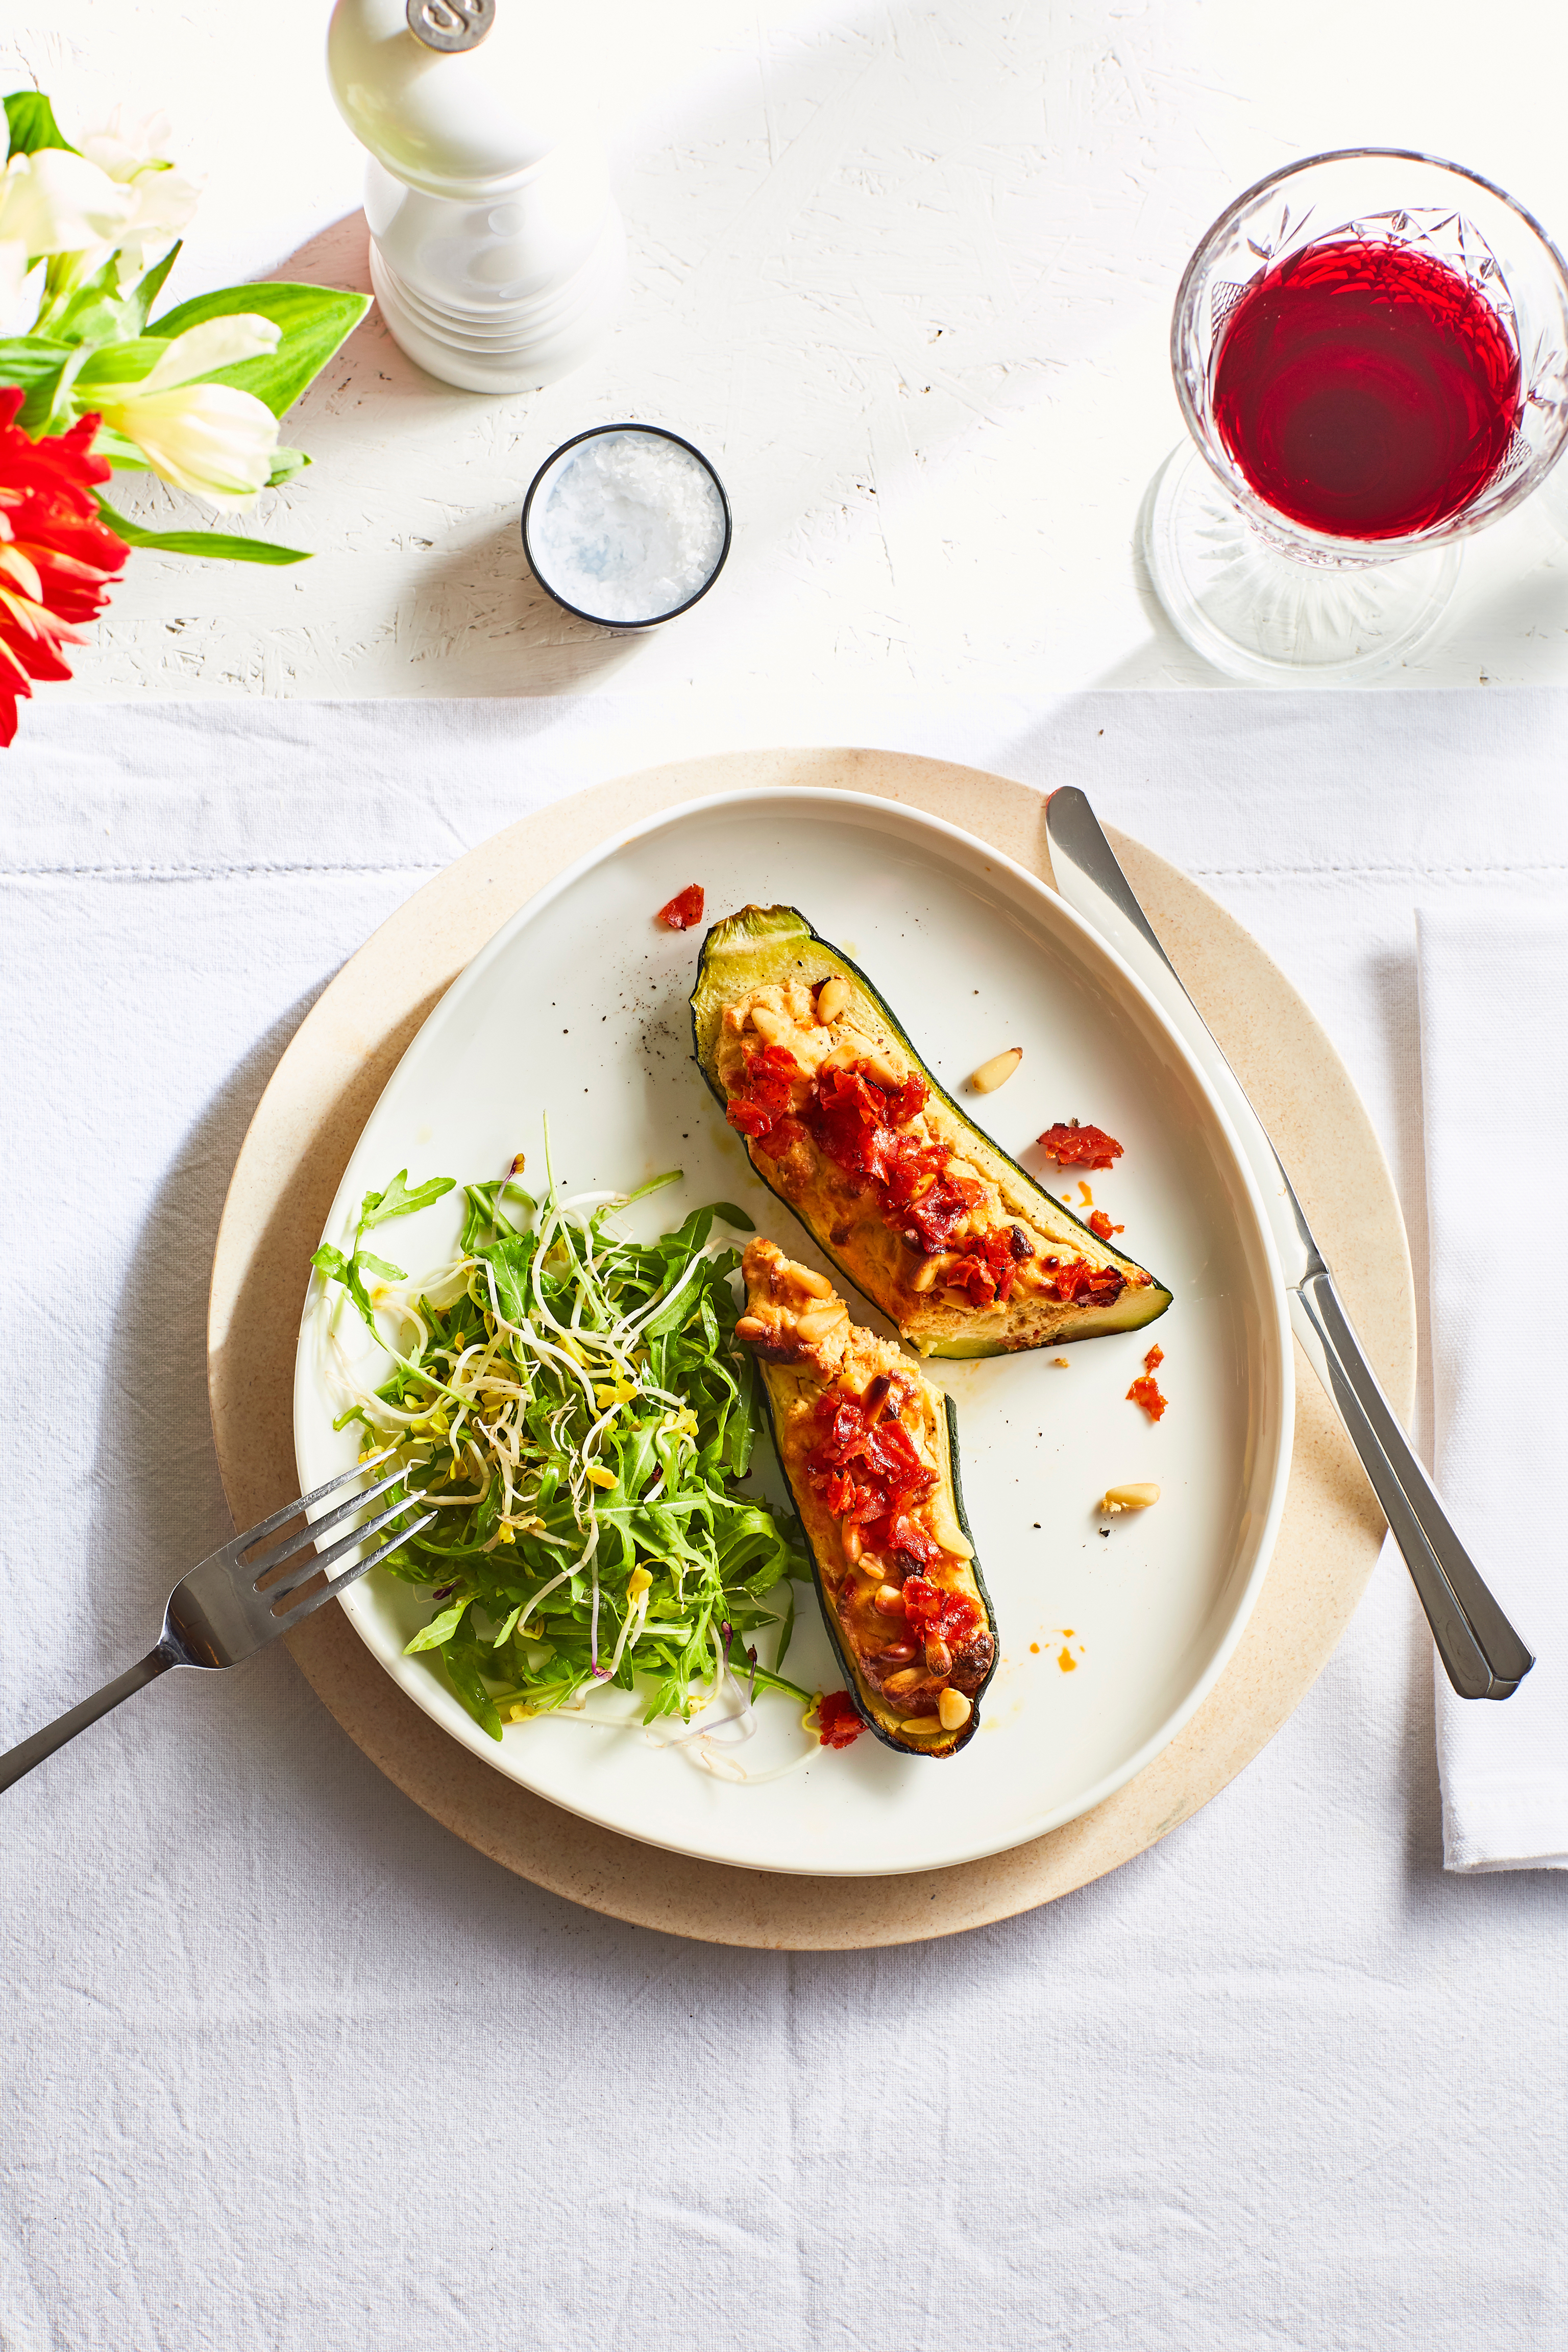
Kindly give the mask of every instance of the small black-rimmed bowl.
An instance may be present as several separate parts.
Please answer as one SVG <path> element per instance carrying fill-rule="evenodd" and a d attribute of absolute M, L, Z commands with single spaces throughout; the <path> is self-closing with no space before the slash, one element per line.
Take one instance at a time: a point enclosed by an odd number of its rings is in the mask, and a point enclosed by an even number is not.
<path fill-rule="evenodd" d="M 632 421 L 590 428 L 556 447 L 534 474 L 521 512 L 521 535 L 525 556 L 539 585 L 561 608 L 595 625 L 623 633 L 637 633 L 656 627 L 689 611 L 710 592 L 725 565 L 732 540 L 732 513 L 727 492 L 710 460 L 690 442 L 665 428 Z M 644 621 L 611 620 L 572 604 L 553 588 L 536 560 L 530 534 L 530 519 L 535 498 L 548 475 L 566 454 L 585 442 L 617 434 L 627 434 L 667 440 L 687 451 L 700 464 L 716 488 L 723 516 L 723 539 L 713 568 L 700 587 L 681 604 Z"/>

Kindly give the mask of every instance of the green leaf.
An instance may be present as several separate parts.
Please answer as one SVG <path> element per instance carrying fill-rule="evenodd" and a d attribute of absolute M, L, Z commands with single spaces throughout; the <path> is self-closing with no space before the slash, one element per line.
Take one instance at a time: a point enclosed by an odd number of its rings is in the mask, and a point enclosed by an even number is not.
<path fill-rule="evenodd" d="M 128 315 L 128 320 L 139 333 L 145 325 L 152 303 L 161 290 L 181 251 L 183 240 L 176 240 L 165 256 L 150 269 L 124 299 L 122 306 Z"/>
<path fill-rule="evenodd" d="M 273 450 L 267 487 L 276 487 L 293 479 L 313 462 L 309 454 L 300 449 L 279 446 Z"/>
<path fill-rule="evenodd" d="M 731 1203 L 719 1201 L 709 1205 L 713 1217 L 735 1230 L 750 1233 L 756 1231 L 754 1222 L 746 1213 Z"/>
<path fill-rule="evenodd" d="M 402 1281 L 407 1278 L 405 1271 L 367 1252 L 361 1251 L 356 1254 L 359 1265 L 369 1268 L 384 1278 L 395 1281 Z"/>
<path fill-rule="evenodd" d="M 684 1171 L 679 1168 L 668 1171 L 648 1180 L 637 1189 L 626 1195 L 621 1205 L 627 1206 L 670 1184 L 680 1181 Z"/>
<path fill-rule="evenodd" d="M 138 446 L 107 426 L 101 425 L 93 444 L 92 455 L 105 460 L 118 470 L 151 471 L 146 457 Z"/>
<path fill-rule="evenodd" d="M 8 385 L 29 385 L 57 373 L 71 353 L 68 343 L 39 337 L 25 336 L 0 340 L 0 381 Z"/>
<path fill-rule="evenodd" d="M 177 240 L 167 254 L 127 292 L 121 292 L 115 256 L 62 301 L 50 304 L 44 319 L 50 332 L 73 344 L 97 347 L 109 342 L 122 342 L 141 337 L 152 302 L 166 279 L 182 247 Z"/>
<path fill-rule="evenodd" d="M 205 530 L 156 532 L 146 530 L 120 514 L 98 492 L 94 492 L 101 516 L 107 526 L 132 547 L 206 559 L 285 565 L 310 559 L 311 551 L 298 551 L 277 543 Z"/>
<path fill-rule="evenodd" d="M 168 351 L 168 340 L 156 336 L 139 336 L 129 341 L 99 343 L 81 364 L 76 380 L 84 391 L 96 384 L 129 383 L 142 379 Z"/>
<path fill-rule="evenodd" d="M 474 1719 L 496 1740 L 503 1738 L 500 1714 L 480 1676 L 476 1643 L 443 1651 L 441 1659 L 455 1691 Z"/>
<path fill-rule="evenodd" d="M 23 430 L 37 437 L 45 431 L 59 402 L 66 381 L 66 372 L 76 355 L 70 346 L 47 338 L 24 337 L 0 340 L 0 385 L 23 387 L 25 397 L 16 420 Z"/>
<path fill-rule="evenodd" d="M 405 1646 L 404 1655 L 410 1655 L 441 1646 L 450 1639 L 468 1608 L 473 1597 L 470 1593 L 442 1612 L 414 1635 Z"/>
<path fill-rule="evenodd" d="M 399 1171 L 384 1192 L 367 1192 L 363 1201 L 358 1230 L 363 1233 L 383 1223 L 423 1209 L 455 1188 L 455 1180 L 447 1178 L 432 1179 L 412 1189 L 407 1186 L 407 1169 Z"/>
<path fill-rule="evenodd" d="M 214 372 L 201 381 L 234 386 L 255 394 L 279 417 L 324 366 L 369 309 L 370 297 L 340 289 L 291 284 L 264 283 L 225 289 L 184 302 L 155 322 L 156 334 L 172 338 L 212 318 L 251 312 L 274 320 L 279 326 L 281 340 L 276 352 Z"/>
<path fill-rule="evenodd" d="M 313 1254 L 310 1263 L 328 1279 L 339 1282 L 348 1292 L 358 1312 L 378 1341 L 381 1338 L 355 1258 L 348 1258 L 332 1245 L 323 1244 Z"/>
<path fill-rule="evenodd" d="M 56 121 L 49 99 L 38 90 L 21 90 L 5 97 L 4 103 L 9 131 L 9 152 L 12 156 L 36 152 L 45 149 L 56 149 L 73 153 L 79 152 L 66 141 Z"/>

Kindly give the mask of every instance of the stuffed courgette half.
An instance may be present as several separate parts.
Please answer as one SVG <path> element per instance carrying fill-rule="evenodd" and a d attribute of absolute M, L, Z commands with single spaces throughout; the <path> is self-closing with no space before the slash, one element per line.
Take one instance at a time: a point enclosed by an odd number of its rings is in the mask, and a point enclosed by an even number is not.
<path fill-rule="evenodd" d="M 981 1696 L 996 1665 L 996 1644 L 991 1608 L 963 1512 L 953 1406 L 891 1342 L 856 1326 L 827 1278 L 790 1260 L 772 1242 L 757 1238 L 742 1259 L 748 1302 L 736 1331 L 758 1360 L 777 1453 L 805 1529 L 825 1620 L 858 1710 L 878 1738 L 902 1753 L 943 1757 L 957 1753 L 975 1733 Z"/>
<path fill-rule="evenodd" d="M 713 926 L 705 939 L 691 1004 L 696 1059 L 731 1126 L 742 1135 L 754 1171 L 790 1206 L 825 1253 L 922 1354 L 953 1358 L 994 1355 L 1143 1327 L 1166 1310 L 1172 1294 L 1145 1269 L 1099 1237 L 1005 1155 L 941 1088 L 871 982 L 790 907 L 748 907 Z"/>

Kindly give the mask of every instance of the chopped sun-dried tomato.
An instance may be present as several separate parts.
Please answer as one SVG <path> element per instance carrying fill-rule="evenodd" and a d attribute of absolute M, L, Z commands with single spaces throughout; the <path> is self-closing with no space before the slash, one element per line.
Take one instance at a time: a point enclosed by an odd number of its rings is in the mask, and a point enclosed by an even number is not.
<path fill-rule="evenodd" d="M 952 1592 L 921 1576 L 907 1578 L 902 1591 L 909 1623 L 923 1637 L 941 1637 L 952 1647 L 961 1646 L 983 1622 L 983 1613 L 976 1602 L 965 1594 Z"/>
<path fill-rule="evenodd" d="M 692 927 L 702 919 L 705 903 L 704 890 L 700 885 L 693 884 L 679 893 L 660 908 L 658 919 L 672 929 L 681 931 Z"/>
<path fill-rule="evenodd" d="M 823 1695 L 819 1699 L 816 1709 L 820 1741 L 823 1746 L 833 1749 L 847 1748 L 867 1727 L 846 1690 Z"/>
<path fill-rule="evenodd" d="M 1048 1258 L 1043 1263 L 1051 1269 L 1050 1279 L 1055 1297 L 1067 1304 L 1084 1297 L 1092 1304 L 1112 1304 L 1126 1286 L 1126 1279 L 1116 1267 L 1094 1267 L 1083 1259 L 1056 1265 Z"/>
<path fill-rule="evenodd" d="M 1124 1150 L 1121 1143 L 1094 1125 L 1081 1125 L 1075 1119 L 1067 1123 L 1056 1122 L 1037 1139 L 1040 1147 L 1054 1157 L 1061 1167 L 1084 1166 L 1092 1171 L 1110 1168 Z"/>
<path fill-rule="evenodd" d="M 1009 1301 L 1019 1265 L 1037 1256 L 1036 1249 L 1018 1225 L 996 1227 L 983 1234 L 960 1237 L 959 1230 L 986 1197 L 983 1183 L 948 1174 L 952 1149 L 906 1131 L 929 1100 L 929 1088 L 916 1073 L 891 1086 L 880 1082 L 867 1061 L 823 1070 L 809 1079 L 786 1048 L 749 1049 L 743 1075 L 727 1108 L 728 1121 L 775 1161 L 805 1133 L 839 1171 L 871 1190 L 885 1220 L 910 1247 L 928 1256 L 952 1251 L 957 1260 L 943 1271 L 943 1287 L 963 1293 L 977 1311 Z M 1085 1297 L 1093 1304 L 1111 1304 L 1127 1285 L 1119 1270 L 1047 1259 L 1047 1291 L 1065 1304 Z M 1069 1139 L 1066 1153 L 1105 1167 L 1122 1148 L 1096 1128 L 1050 1129 L 1043 1143 L 1058 1134 Z M 794 1102 L 804 1080 L 804 1100 Z"/>
<path fill-rule="evenodd" d="M 805 1458 L 811 1486 L 836 1517 L 857 1528 L 865 1547 L 891 1554 L 911 1568 L 941 1557 L 941 1548 L 910 1515 L 937 1485 L 937 1473 L 923 1463 L 898 1415 L 905 1400 L 900 1389 L 890 1382 L 872 1402 L 833 1389 L 818 1397 L 814 1411 L 819 1436 Z"/>
<path fill-rule="evenodd" d="M 1144 1366 L 1146 1372 L 1152 1375 L 1164 1360 L 1164 1353 L 1162 1347 L 1156 1342 L 1148 1351 L 1144 1359 Z"/>
<path fill-rule="evenodd" d="M 1108 1241 L 1113 1234 L 1125 1232 L 1124 1224 L 1113 1224 L 1107 1212 L 1101 1209 L 1095 1209 L 1088 1220 L 1089 1229 L 1100 1238 Z"/>
<path fill-rule="evenodd" d="M 1128 1401 L 1140 1404 L 1152 1421 L 1158 1422 L 1166 1411 L 1168 1401 L 1161 1393 L 1152 1376 L 1141 1376 L 1134 1381 L 1127 1393 Z"/>

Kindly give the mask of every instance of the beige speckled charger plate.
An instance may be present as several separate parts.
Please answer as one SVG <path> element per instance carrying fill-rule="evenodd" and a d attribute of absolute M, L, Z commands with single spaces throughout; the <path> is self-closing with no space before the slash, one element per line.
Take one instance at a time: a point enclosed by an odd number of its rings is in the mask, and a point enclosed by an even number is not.
<path fill-rule="evenodd" d="M 350 1736 L 394 1782 L 441 1822 L 507 1868 L 585 1906 L 648 1927 L 733 1945 L 790 1948 L 864 1948 L 947 1934 L 1017 1914 L 1097 1878 L 1147 1848 L 1209 1800 L 1261 1749 L 1295 1707 L 1332 1652 L 1377 1559 L 1384 1526 L 1335 1415 L 1304 1363 L 1300 1368 L 1292 1475 L 1275 1559 L 1237 1654 L 1205 1704 L 1152 1766 L 1097 1809 L 1028 1845 L 954 1868 L 893 1878 L 808 1878 L 744 1870 L 651 1848 L 566 1813 L 505 1778 L 451 1740 L 382 1671 L 334 1603 L 289 1638 L 297 1663 Z M 221 1472 L 237 1526 L 250 1525 L 299 1491 L 290 1434 L 296 1339 L 309 1264 L 351 1150 L 398 1059 L 437 999 L 484 942 L 544 883 L 615 832 L 683 802 L 753 786 L 799 785 L 880 794 L 957 824 L 1050 880 L 1040 794 L 1013 781 L 905 755 L 865 751 L 773 751 L 678 762 L 600 786 L 524 819 L 458 861 L 391 918 L 328 987 L 287 1050 L 257 1111 L 231 1181 L 215 1255 L 209 1316 L 209 1391 Z M 1388 1393 L 1407 1419 L 1414 1391 L 1416 1327 L 1405 1234 L 1388 1171 L 1363 1108 L 1322 1029 L 1256 941 L 1196 885 L 1132 840 L 1112 835 L 1143 905 L 1281 1150 Z"/>

